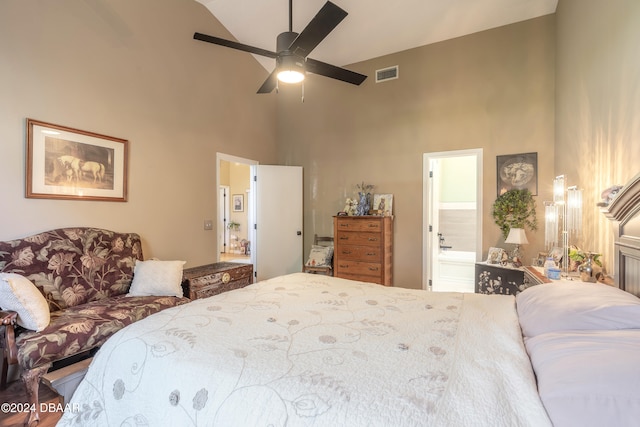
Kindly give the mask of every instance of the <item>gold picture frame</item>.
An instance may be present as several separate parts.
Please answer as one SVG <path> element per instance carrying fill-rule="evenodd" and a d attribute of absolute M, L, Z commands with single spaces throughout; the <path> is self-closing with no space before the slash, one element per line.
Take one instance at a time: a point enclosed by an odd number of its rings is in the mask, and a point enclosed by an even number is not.
<path fill-rule="evenodd" d="M 128 141 L 126 140 L 27 118 L 26 183 L 26 198 L 112 201 L 127 202 L 128 149 Z"/>

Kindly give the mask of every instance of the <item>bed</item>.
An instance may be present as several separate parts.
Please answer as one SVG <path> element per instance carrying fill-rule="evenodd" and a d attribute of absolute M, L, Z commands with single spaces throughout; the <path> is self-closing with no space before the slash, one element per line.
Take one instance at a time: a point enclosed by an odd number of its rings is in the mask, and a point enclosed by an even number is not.
<path fill-rule="evenodd" d="M 548 425 L 548 418 L 537 396 L 534 377 L 521 338 L 514 302 L 511 297 L 437 293 L 388 287 L 326 276 L 299 273 L 272 279 L 214 297 L 190 302 L 184 309 L 168 310 L 116 335 L 99 351 L 59 425 L 192 425 L 251 426 L 255 425 L 296 426 L 490 425 L 495 426 Z"/>
<path fill-rule="evenodd" d="M 543 426 L 636 425 L 640 415 L 640 298 L 613 286 L 575 282 L 545 284 L 532 287 L 516 296 L 439 293 L 387 287 L 326 276 L 298 273 L 269 280 L 157 313 L 118 332 L 99 350 L 58 425 L 113 426 L 127 425 L 304 426 Z M 634 269 L 640 259 L 640 239 L 628 235 L 639 219 L 640 198 L 629 198 L 635 206 L 614 220 L 625 239 L 616 238 L 617 274 L 625 280 L 627 291 L 640 280 Z M 622 190 L 640 194 L 640 184 Z"/>

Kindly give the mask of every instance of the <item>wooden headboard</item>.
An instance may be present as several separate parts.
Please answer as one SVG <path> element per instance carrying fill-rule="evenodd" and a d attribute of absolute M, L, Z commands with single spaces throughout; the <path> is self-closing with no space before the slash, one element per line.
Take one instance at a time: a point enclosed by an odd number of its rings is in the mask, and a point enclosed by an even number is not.
<path fill-rule="evenodd" d="M 606 216 L 614 222 L 616 228 L 615 235 L 614 255 L 615 261 L 615 280 L 617 287 L 640 297 L 640 173 L 627 183 L 615 198 L 603 211 Z"/>

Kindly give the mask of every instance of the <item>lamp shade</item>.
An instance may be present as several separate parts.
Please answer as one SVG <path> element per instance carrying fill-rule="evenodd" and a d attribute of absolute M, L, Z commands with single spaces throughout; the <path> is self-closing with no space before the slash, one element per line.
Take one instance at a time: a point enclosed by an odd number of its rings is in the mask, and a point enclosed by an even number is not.
<path fill-rule="evenodd" d="M 507 237 L 504 243 L 513 244 L 518 244 L 516 245 L 525 244 L 529 244 L 524 229 L 520 228 L 511 228 Z"/>

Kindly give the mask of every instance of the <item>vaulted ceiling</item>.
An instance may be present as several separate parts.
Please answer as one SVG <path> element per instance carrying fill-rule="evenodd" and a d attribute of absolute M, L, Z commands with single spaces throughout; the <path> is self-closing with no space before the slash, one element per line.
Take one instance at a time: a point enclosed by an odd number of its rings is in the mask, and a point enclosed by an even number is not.
<path fill-rule="evenodd" d="M 556 12 L 557 0 L 346 0 L 332 0 L 349 14 L 308 57 L 339 66 L 343 66 L 381 56 L 549 14 Z M 276 50 L 275 42 L 278 34 L 289 29 L 289 0 L 196 0 L 208 8 L 212 13 L 239 42 L 272 51 Z M 322 7 L 326 0 L 293 0 L 293 32 L 300 32 Z M 275 64 L 273 59 L 257 56 L 257 60 L 270 72 Z M 224 36 L 219 34 L 210 34 L 216 36 Z"/>

